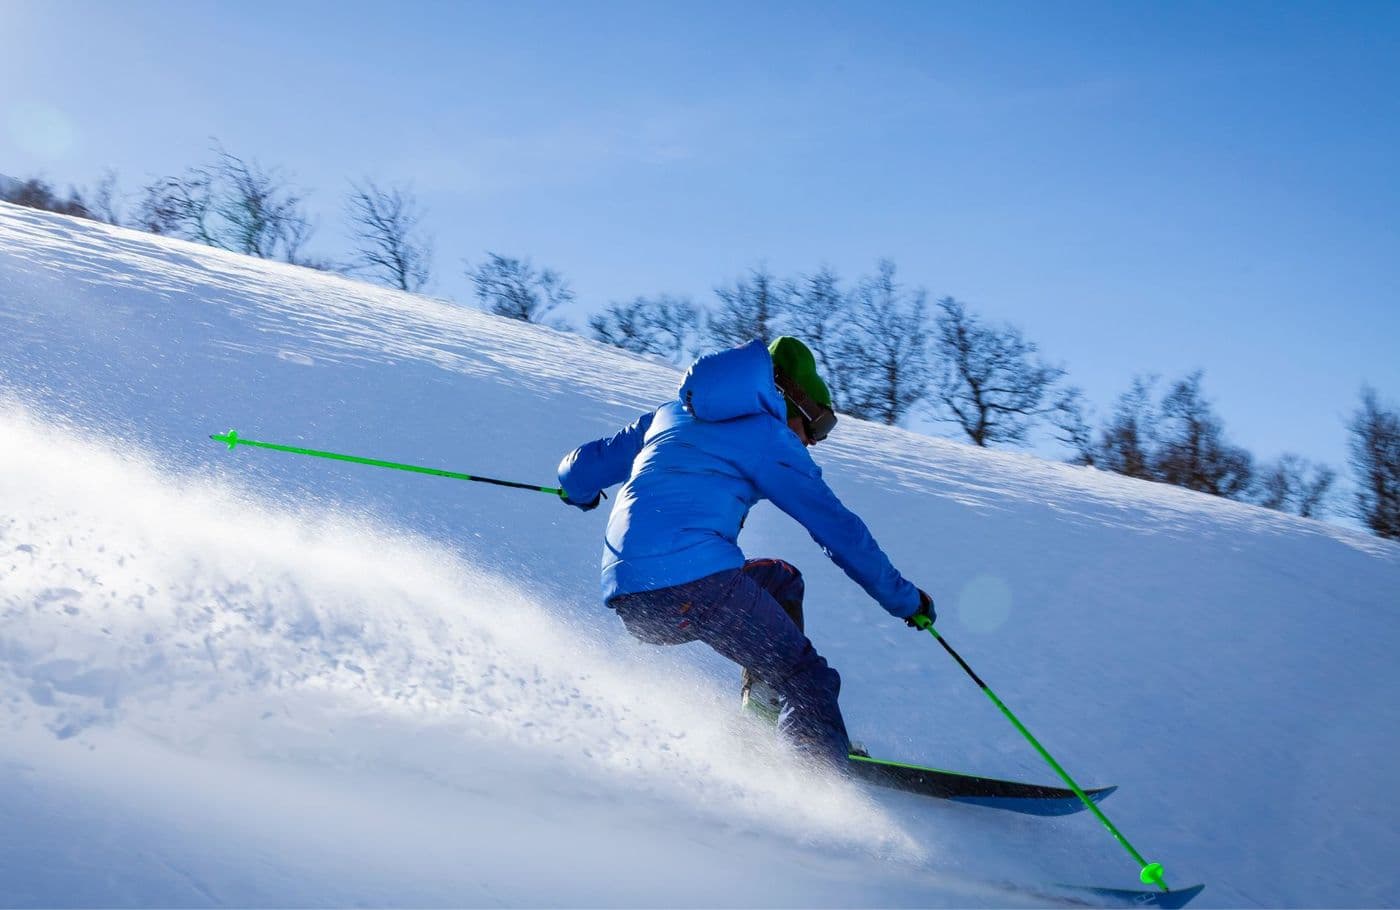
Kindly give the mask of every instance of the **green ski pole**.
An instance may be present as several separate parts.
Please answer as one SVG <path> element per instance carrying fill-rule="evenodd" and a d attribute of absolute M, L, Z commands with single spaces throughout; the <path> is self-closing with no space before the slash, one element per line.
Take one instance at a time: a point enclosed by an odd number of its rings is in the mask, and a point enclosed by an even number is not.
<path fill-rule="evenodd" d="M 471 481 L 552 494 L 562 498 L 565 494 L 562 489 L 490 478 L 443 470 L 337 453 L 301 448 L 246 439 L 238 436 L 235 430 L 231 429 L 225 434 L 211 434 L 211 439 L 228 445 L 230 451 L 239 445 L 263 448 L 278 451 L 387 468 L 455 479 Z"/>
<path fill-rule="evenodd" d="M 957 662 L 968 675 L 1034 748 L 1140 866 L 1140 880 L 1146 885 L 1155 885 L 1165 892 L 1170 890 L 1164 879 L 1164 870 L 1160 863 L 1149 863 L 1142 856 L 1082 789 L 967 663 L 935 629 L 931 620 L 923 615 L 914 620 L 918 628 L 929 632 Z"/>

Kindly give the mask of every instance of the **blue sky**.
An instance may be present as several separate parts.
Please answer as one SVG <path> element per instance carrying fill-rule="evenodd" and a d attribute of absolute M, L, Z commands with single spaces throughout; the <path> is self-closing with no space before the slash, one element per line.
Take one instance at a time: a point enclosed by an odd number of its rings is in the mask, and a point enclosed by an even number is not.
<path fill-rule="evenodd" d="M 1364 381 L 1400 397 L 1400 3 L 727 4 L 204 3 L 4 1 L 0 13 L 7 36 L 0 62 L 0 172 L 89 185 L 112 166 L 127 189 L 207 159 L 211 136 L 238 154 L 283 168 L 305 187 L 322 224 L 316 251 L 338 253 L 340 201 L 352 177 L 411 183 L 430 211 L 440 294 L 468 299 L 461 263 L 488 250 L 527 255 L 568 275 L 586 307 L 662 291 L 707 298 L 714 286 L 761 262 L 783 274 L 829 265 L 854 278 L 888 255 L 909 283 L 961 299 L 988 318 L 1016 323 L 1106 411 L 1136 372 L 1180 375 L 1199 367 L 1233 438 L 1266 459 L 1286 450 L 1344 465 L 1346 421 Z"/>

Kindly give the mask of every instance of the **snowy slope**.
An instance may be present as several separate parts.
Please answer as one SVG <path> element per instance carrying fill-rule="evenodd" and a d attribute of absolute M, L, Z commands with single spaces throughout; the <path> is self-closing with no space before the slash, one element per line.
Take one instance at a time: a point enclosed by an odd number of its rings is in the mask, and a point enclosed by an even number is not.
<path fill-rule="evenodd" d="M 580 514 L 541 495 L 212 444 L 207 435 L 236 426 L 242 436 L 549 484 L 561 454 L 673 394 L 678 373 L 575 337 L 325 275 L 0 204 L 0 751 L 0 812 L 18 822 L 0 836 L 0 904 L 417 904 L 1004 905 L 1018 900 L 998 880 L 1133 883 L 1134 866 L 1091 818 L 1027 819 L 794 776 L 773 750 L 740 745 L 733 671 L 694 647 L 659 653 L 628 642 L 595 597 L 603 512 Z M 1387 904 L 1400 881 L 1390 779 L 1400 739 L 1395 648 L 1400 642 L 1400 548 L 1341 528 L 1019 455 L 993 453 L 849 420 L 816 452 L 831 481 L 905 571 L 940 601 L 940 628 L 1082 783 L 1122 785 L 1105 809 L 1175 883 L 1208 882 L 1198 906 Z M 786 517 L 759 507 L 743 538 L 749 552 L 790 558 L 808 575 L 810 632 L 844 677 L 843 704 L 853 733 L 881 755 L 1051 782 L 1052 774 L 940 650 L 872 605 Z"/>

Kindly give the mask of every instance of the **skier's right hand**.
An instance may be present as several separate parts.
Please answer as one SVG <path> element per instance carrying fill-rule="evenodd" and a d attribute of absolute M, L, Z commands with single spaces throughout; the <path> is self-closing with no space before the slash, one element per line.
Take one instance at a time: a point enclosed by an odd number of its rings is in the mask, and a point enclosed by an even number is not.
<path fill-rule="evenodd" d="M 604 494 L 601 492 L 590 501 L 586 502 L 579 502 L 569 499 L 566 495 L 562 497 L 563 502 L 569 505 L 577 508 L 585 512 L 590 511 L 598 507 L 602 498 L 604 498 Z"/>
<path fill-rule="evenodd" d="M 920 588 L 920 604 L 917 610 L 904 620 L 909 627 L 923 631 L 929 629 L 936 621 L 936 614 L 931 596 Z"/>

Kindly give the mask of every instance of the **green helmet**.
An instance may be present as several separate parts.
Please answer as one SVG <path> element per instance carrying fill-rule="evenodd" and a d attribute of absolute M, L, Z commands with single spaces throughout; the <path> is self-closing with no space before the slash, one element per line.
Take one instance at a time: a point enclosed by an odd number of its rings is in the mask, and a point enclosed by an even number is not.
<path fill-rule="evenodd" d="M 814 356 L 809 348 L 800 340 L 791 336 L 779 336 L 768 347 L 776 370 L 794 382 L 815 401 L 826 408 L 832 408 L 832 399 L 828 387 L 818 374 Z M 792 401 L 787 400 L 787 411 L 789 419 L 800 416 L 800 411 Z"/>

